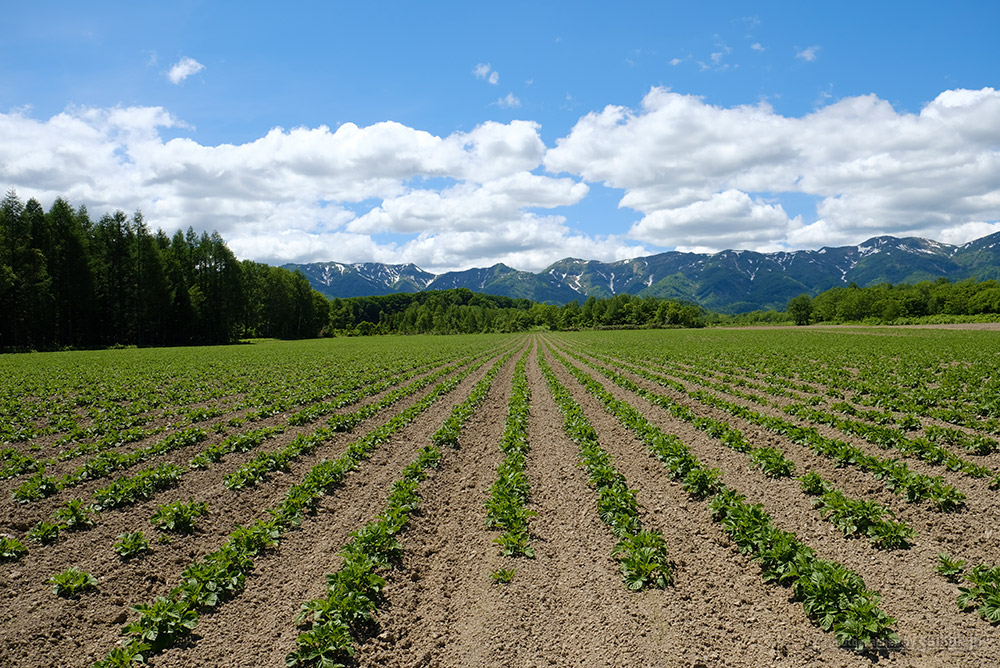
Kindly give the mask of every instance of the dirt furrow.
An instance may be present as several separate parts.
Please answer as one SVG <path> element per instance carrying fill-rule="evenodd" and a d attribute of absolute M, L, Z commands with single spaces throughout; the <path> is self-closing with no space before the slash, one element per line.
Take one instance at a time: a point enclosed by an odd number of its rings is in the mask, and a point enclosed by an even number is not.
<path fill-rule="evenodd" d="M 972 666 L 996 663 L 1000 658 L 997 630 L 973 614 L 961 614 L 955 605 L 956 589 L 933 572 L 940 543 L 933 535 L 921 534 L 909 550 L 889 552 L 879 551 L 862 539 L 847 539 L 828 523 L 822 521 L 794 479 L 774 480 L 751 468 L 747 457 L 729 449 L 667 413 L 588 370 L 614 396 L 639 408 L 647 418 L 666 432 L 678 434 L 704 464 L 720 468 L 724 472 L 723 483 L 745 494 L 750 502 L 763 504 L 777 526 L 794 532 L 821 556 L 838 562 L 859 573 L 869 587 L 883 594 L 882 609 L 899 619 L 900 636 L 911 648 L 905 653 L 891 657 L 887 665 L 951 665 Z M 593 417 L 596 429 L 600 423 L 613 432 L 612 418 L 605 413 L 599 403 L 560 367 L 561 376 Z M 825 634 L 817 647 L 824 648 L 823 661 L 846 653 L 837 649 L 831 656 L 827 650 L 835 649 L 831 634 Z M 795 604 L 785 619 L 804 618 L 801 606 Z M 654 490 L 670 484 L 665 478 L 649 487 Z M 932 520 L 937 526 L 943 518 L 935 513 Z M 748 569 L 755 576 L 759 569 L 750 563 Z M 663 470 L 652 458 L 646 457 L 653 467 Z M 633 448 L 644 447 L 633 438 Z M 774 588 L 788 597 L 790 591 Z M 799 471 L 807 470 L 798 460 Z M 797 460 L 794 450 L 788 456 Z M 753 443 L 761 445 L 748 433 Z M 717 527 L 714 535 L 722 535 Z M 605 416 L 597 420 L 598 412 Z"/>
<path fill-rule="evenodd" d="M 98 526 L 88 531 L 73 534 L 51 546 L 28 545 L 31 552 L 0 577 L 1 594 L 8 603 L 0 617 L 0 630 L 15 640 L 0 646 L 0 665 L 48 666 L 55 657 L 66 662 L 60 665 L 87 665 L 107 652 L 116 642 L 122 624 L 135 616 L 127 608 L 165 594 L 178 583 L 180 574 L 191 562 L 220 547 L 237 523 L 246 524 L 267 517 L 265 509 L 281 500 L 287 489 L 320 460 L 337 458 L 351 441 L 381 424 L 425 395 L 429 388 L 407 398 L 362 424 L 355 433 L 338 434 L 313 452 L 291 463 L 289 473 L 273 472 L 268 482 L 236 493 L 224 487 L 223 478 L 256 453 L 234 453 L 206 471 L 189 471 L 175 488 L 164 491 L 151 500 L 128 508 L 101 513 Z M 323 502 L 330 503 L 341 493 L 368 482 L 366 471 L 382 468 L 397 444 L 409 434 L 423 442 L 445 417 L 456 397 L 464 396 L 485 371 L 484 366 L 408 427 L 391 443 L 379 449 L 345 487 Z M 210 514 L 198 521 L 199 530 L 192 535 L 171 537 L 169 544 L 158 544 L 148 519 L 159 504 L 191 498 L 208 503 Z M 71 601 L 54 596 L 47 578 L 73 564 L 99 578 L 98 590 Z M 119 533 L 142 529 L 151 540 L 152 554 L 123 563 L 110 547 Z M 261 449 L 276 450 L 289 442 L 299 430 L 292 430 L 264 443 Z M 173 452 L 162 460 L 184 465 L 198 447 Z M 400 470 L 412 455 L 400 454 Z M 330 549 L 333 553 L 343 544 L 342 540 Z M 354 522 L 344 533 L 359 526 Z M 311 433 L 316 423 L 304 429 Z"/>

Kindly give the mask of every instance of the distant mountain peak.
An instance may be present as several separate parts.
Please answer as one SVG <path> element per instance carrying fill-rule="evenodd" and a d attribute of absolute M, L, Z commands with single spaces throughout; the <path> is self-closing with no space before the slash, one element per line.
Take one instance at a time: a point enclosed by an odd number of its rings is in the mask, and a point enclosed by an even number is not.
<path fill-rule="evenodd" d="M 957 246 L 917 237 L 874 236 L 855 246 L 764 253 L 741 249 L 728 249 L 712 254 L 674 251 L 610 262 L 568 257 L 555 262 L 537 274 L 512 268 L 503 263 L 434 275 L 410 263 L 393 265 L 371 262 L 348 264 L 333 262 L 283 265 L 288 269 L 302 271 L 316 289 L 331 298 L 366 296 L 439 289 L 466 288 L 478 292 L 559 304 L 592 296 L 605 297 L 623 293 L 686 300 L 723 313 L 775 308 L 782 310 L 789 299 L 804 292 L 814 295 L 830 288 L 854 283 L 864 286 L 885 282 L 906 283 L 945 277 L 952 281 L 972 277 L 982 280 L 1000 277 L 1000 232 Z"/>

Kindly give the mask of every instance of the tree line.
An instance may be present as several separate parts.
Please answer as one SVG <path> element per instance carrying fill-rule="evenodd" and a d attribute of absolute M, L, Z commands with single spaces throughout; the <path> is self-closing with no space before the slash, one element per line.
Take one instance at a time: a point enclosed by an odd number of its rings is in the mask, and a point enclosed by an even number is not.
<path fill-rule="evenodd" d="M 12 189 L 0 203 L 0 350 L 44 350 L 125 345 L 151 346 L 221 344 L 252 337 L 309 338 L 326 335 L 435 334 L 524 331 L 532 328 L 561 329 L 639 327 L 702 327 L 708 314 L 695 305 L 653 298 L 635 298 L 626 294 L 557 306 L 460 289 L 329 300 L 313 288 L 303 274 L 251 261 L 239 261 L 217 233 L 151 231 L 139 211 L 130 216 L 119 210 L 93 221 L 84 205 L 74 209 L 65 198 L 57 198 L 47 212 L 35 198 L 23 203 Z"/>
<path fill-rule="evenodd" d="M 603 299 L 588 297 L 581 306 L 577 300 L 561 306 L 540 303 L 525 299 L 475 293 L 466 288 L 448 290 L 333 299 L 330 304 L 330 323 L 334 332 L 349 335 L 390 334 L 440 334 L 525 331 L 534 328 L 556 330 L 600 328 L 675 327 L 699 327 L 705 324 L 706 312 L 695 305 L 649 297 L 632 297 L 626 293 Z"/>
<path fill-rule="evenodd" d="M 995 319 L 994 314 L 1000 314 L 1000 283 L 994 280 L 979 281 L 968 279 L 953 283 L 943 277 L 933 281 L 895 285 L 887 283 L 862 288 L 853 283 L 845 287 L 834 287 L 813 297 L 803 294 L 790 300 L 787 307 L 788 318 L 802 326 L 815 322 L 865 322 L 875 324 L 887 324 L 932 318 L 947 319 L 978 316 L 990 320 Z"/>
<path fill-rule="evenodd" d="M 130 217 L 120 210 L 92 221 L 84 205 L 74 209 L 64 198 L 57 198 L 46 212 L 35 198 L 23 203 L 12 189 L 0 203 L 0 350 L 52 349 L 122 345 L 156 346 L 229 343 L 246 336 L 301 338 L 318 336 L 328 327 L 329 305 L 324 296 L 313 290 L 304 275 L 254 262 L 237 260 L 218 234 L 196 234 L 192 229 L 169 236 L 161 230 L 152 233 L 139 211 Z"/>

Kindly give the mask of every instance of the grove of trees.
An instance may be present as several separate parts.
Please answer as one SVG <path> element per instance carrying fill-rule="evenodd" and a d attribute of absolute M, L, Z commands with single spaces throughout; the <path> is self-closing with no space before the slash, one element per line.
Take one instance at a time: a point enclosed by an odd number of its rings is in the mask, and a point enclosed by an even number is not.
<path fill-rule="evenodd" d="M 992 321 L 994 314 L 1000 314 L 1000 283 L 994 280 L 979 281 L 968 279 L 953 283 L 942 277 L 934 281 L 895 285 L 885 283 L 862 288 L 853 283 L 846 287 L 834 287 L 812 298 L 803 293 L 788 302 L 788 314 L 798 325 L 813 322 L 862 322 L 890 324 L 894 322 L 933 318 L 948 318 L 980 316 Z"/>
<path fill-rule="evenodd" d="M 23 204 L 14 191 L 9 191 L 0 203 L 0 350 L 15 350 L 122 345 L 177 345 L 225 343 L 252 336 L 299 338 L 319 336 L 328 325 L 328 301 L 312 288 L 303 275 L 251 261 L 238 261 L 218 234 L 196 234 L 192 229 L 169 236 L 162 231 L 151 232 L 139 211 L 130 217 L 120 210 L 103 216 L 94 223 L 83 205 L 75 210 L 65 199 L 57 198 L 47 212 L 34 198 Z"/>

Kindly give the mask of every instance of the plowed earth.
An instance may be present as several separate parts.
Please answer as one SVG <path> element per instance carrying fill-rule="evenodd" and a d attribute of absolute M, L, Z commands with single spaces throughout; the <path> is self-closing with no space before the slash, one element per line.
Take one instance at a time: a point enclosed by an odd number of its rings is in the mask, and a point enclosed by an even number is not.
<path fill-rule="evenodd" d="M 866 472 L 839 468 L 803 447 L 675 393 L 671 398 L 743 430 L 753 444 L 781 448 L 801 472 L 814 469 L 848 494 L 877 499 L 918 531 L 910 550 L 881 552 L 862 539 L 848 539 L 818 516 L 795 479 L 768 479 L 742 455 L 578 363 L 617 398 L 633 405 L 665 432 L 677 434 L 701 461 L 724 471 L 723 482 L 765 507 L 779 527 L 794 532 L 823 558 L 835 560 L 861 574 L 869 588 L 882 592 L 882 608 L 897 619 L 904 648 L 878 657 L 863 657 L 837 647 L 832 635 L 810 621 L 788 588 L 762 582 L 756 563 L 738 552 L 711 517 L 706 502 L 691 500 L 654 457 L 546 351 L 548 363 L 584 410 L 617 468 L 638 493 L 644 527 L 662 532 L 675 566 L 673 585 L 664 590 L 627 591 L 612 553 L 616 539 L 598 517 L 595 492 L 589 485 L 535 357 L 536 345 L 548 352 L 546 339 L 537 335 L 524 344 L 531 397 L 526 471 L 530 486 L 532 560 L 503 557 L 484 523 L 484 504 L 495 480 L 516 355 L 500 371 L 485 402 L 466 423 L 457 449 L 445 449 L 441 463 L 420 486 L 421 505 L 400 537 L 404 556 L 389 573 L 375 627 L 358 644 L 354 662 L 360 666 L 844 666 L 1000 666 L 1000 632 L 973 613 L 961 613 L 955 605 L 956 587 L 933 572 L 938 552 L 956 550 L 996 564 L 1000 557 L 994 530 L 999 506 L 984 482 L 944 473 L 969 496 L 966 511 L 944 516 L 887 493 Z M 339 456 L 351 441 L 420 399 L 425 389 L 357 427 L 354 434 L 340 434 L 259 486 L 239 493 L 226 489 L 221 480 L 255 453 L 234 454 L 206 471 L 189 471 L 178 486 L 130 508 L 102 513 L 96 528 L 69 534 L 47 548 L 30 543 L 27 557 L 0 565 L 0 667 L 87 666 L 106 655 L 119 639 L 122 626 L 138 616 L 129 607 L 168 593 L 188 564 L 221 546 L 234 526 L 258 520 L 314 463 Z M 490 366 L 486 364 L 382 446 L 272 551 L 259 555 L 242 593 L 202 616 L 190 637 L 147 660 L 155 667 L 282 666 L 299 633 L 294 620 L 303 602 L 324 594 L 325 574 L 339 568 L 338 552 L 352 533 L 380 512 L 394 480 Z M 125 563 L 109 548 L 119 533 L 140 528 L 155 538 L 148 518 L 159 503 L 190 498 L 208 502 L 210 510 L 195 534 L 153 544 L 149 555 Z M 106 482 L 89 484 L 24 508 L 10 501 L 10 492 L 23 478 L 2 481 L 0 532 L 19 536 L 68 498 L 87 495 Z M 53 595 L 47 578 L 73 564 L 98 576 L 98 589 L 69 600 Z M 516 570 L 511 584 L 494 585 L 490 574 L 501 567 Z M 163 457 L 183 466 L 205 443 Z M 290 441 L 298 431 L 290 430 L 260 447 L 270 451 Z M 638 384 L 669 395 L 668 391 L 633 375 Z M 938 475 L 943 472 L 912 462 L 913 469 Z"/>

